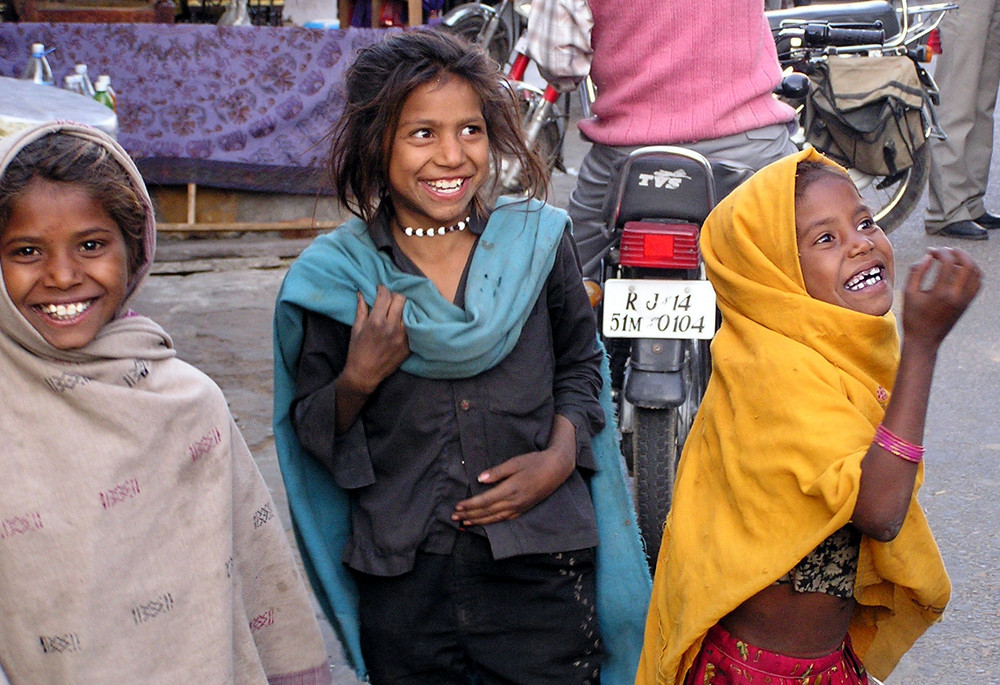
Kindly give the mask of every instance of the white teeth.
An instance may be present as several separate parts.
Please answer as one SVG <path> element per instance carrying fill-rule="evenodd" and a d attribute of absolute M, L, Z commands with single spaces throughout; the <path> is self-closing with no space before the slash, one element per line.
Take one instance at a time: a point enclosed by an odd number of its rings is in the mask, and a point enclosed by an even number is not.
<path fill-rule="evenodd" d="M 845 288 L 852 291 L 857 291 L 875 284 L 882 280 L 882 271 L 881 267 L 874 267 L 870 269 L 859 273 L 851 279 L 845 284 Z"/>
<path fill-rule="evenodd" d="M 54 318 L 61 319 L 72 318 L 82 313 L 90 306 L 91 301 L 66 304 L 51 304 L 38 306 L 41 311 Z"/>
<path fill-rule="evenodd" d="M 448 181 L 428 181 L 427 184 L 437 190 L 444 192 L 457 190 L 461 188 L 463 182 L 460 178 Z"/>

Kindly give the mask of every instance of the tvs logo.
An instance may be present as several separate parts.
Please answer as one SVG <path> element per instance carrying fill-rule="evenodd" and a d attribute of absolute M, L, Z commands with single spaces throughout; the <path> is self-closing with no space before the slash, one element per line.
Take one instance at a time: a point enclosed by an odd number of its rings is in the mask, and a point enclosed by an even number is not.
<path fill-rule="evenodd" d="M 651 174 L 639 173 L 639 186 L 648 187 L 652 183 L 654 187 L 672 190 L 678 188 L 684 180 L 691 180 L 691 177 L 682 169 L 671 171 L 661 169 Z"/>

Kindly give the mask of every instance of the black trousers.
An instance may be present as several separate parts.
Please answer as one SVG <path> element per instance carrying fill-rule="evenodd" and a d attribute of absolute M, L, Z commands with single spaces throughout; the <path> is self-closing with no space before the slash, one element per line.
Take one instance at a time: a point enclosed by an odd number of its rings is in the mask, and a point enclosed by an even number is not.
<path fill-rule="evenodd" d="M 484 685 L 566 685 L 599 683 L 599 669 L 603 652 L 596 618 L 594 553 L 589 549 L 552 554 L 527 555 L 494 561 L 487 539 L 474 533 L 460 533 L 452 555 L 419 553 L 413 570 L 401 576 L 385 577 L 356 573 L 360 597 L 361 649 L 373 685 L 467 685 L 474 682 Z"/>

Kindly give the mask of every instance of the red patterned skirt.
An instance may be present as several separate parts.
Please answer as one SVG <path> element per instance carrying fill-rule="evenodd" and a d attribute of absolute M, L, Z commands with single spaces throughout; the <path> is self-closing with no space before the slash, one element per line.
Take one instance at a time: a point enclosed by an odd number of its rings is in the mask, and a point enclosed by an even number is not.
<path fill-rule="evenodd" d="M 813 658 L 790 657 L 756 647 L 734 637 L 717 624 L 709 630 L 699 654 L 685 679 L 685 685 L 869 685 L 869 678 L 863 665 L 851 646 L 848 635 L 840 648 L 825 656 Z"/>

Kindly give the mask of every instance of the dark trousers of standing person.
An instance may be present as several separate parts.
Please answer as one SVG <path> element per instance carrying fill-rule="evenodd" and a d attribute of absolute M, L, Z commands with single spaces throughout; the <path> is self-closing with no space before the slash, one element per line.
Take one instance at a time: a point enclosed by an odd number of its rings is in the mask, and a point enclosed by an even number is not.
<path fill-rule="evenodd" d="M 460 533 L 451 555 L 418 553 L 414 570 L 400 576 L 386 577 L 355 573 L 359 592 L 362 653 L 373 685 L 469 685 L 470 681 L 486 685 L 562 685 L 599 683 L 599 669 L 603 652 L 596 618 L 594 552 L 590 549 L 550 554 L 537 554 L 494 560 L 486 537 L 468 532 Z"/>

